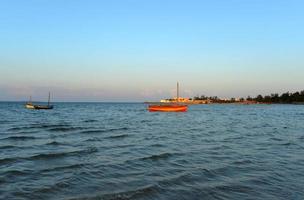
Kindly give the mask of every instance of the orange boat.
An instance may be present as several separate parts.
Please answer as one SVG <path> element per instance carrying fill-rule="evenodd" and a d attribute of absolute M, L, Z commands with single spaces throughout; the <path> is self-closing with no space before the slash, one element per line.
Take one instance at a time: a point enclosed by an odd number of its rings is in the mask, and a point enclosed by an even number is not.
<path fill-rule="evenodd" d="M 172 104 L 170 105 L 149 105 L 148 110 L 151 112 L 185 112 L 187 111 L 188 107 L 187 105 L 180 105 Z"/>
<path fill-rule="evenodd" d="M 154 105 L 150 105 L 148 106 L 148 110 L 151 112 L 186 112 L 188 108 L 188 105 L 178 104 L 179 96 L 179 83 L 177 83 L 177 103 L 171 104 L 166 104 Z"/>

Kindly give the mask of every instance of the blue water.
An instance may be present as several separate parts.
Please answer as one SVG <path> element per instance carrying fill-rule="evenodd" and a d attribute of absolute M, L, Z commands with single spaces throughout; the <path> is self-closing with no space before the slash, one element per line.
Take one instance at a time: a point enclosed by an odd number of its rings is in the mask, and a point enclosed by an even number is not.
<path fill-rule="evenodd" d="M 55 110 L 26 110 L 21 103 L 0 103 L 0 199 L 197 199 L 304 199 L 304 105 L 192 105 L 187 113 L 148 113 L 144 104 L 94 103 L 55 103 Z"/>

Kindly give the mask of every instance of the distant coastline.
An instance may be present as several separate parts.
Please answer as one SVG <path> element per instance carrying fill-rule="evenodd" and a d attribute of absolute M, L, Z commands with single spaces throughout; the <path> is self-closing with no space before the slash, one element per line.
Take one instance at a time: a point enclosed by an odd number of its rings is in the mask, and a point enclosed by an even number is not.
<path fill-rule="evenodd" d="M 177 98 L 163 99 L 159 101 L 103 101 L 54 101 L 54 103 L 119 103 L 129 103 L 131 104 L 136 103 L 157 104 L 164 103 L 162 104 L 171 103 L 179 103 L 191 105 L 204 104 L 246 104 L 244 105 L 251 104 L 285 104 L 304 105 L 304 90 L 292 93 L 288 92 L 283 93 L 280 95 L 277 93 L 272 94 L 263 96 L 258 94 L 256 97 L 252 97 L 248 96 L 247 98 L 229 98 L 231 99 L 224 98 L 220 98 L 216 96 L 208 96 L 210 97 L 204 95 L 192 97 L 188 98 L 182 97 Z M 26 103 L 26 100 L 0 100 L 1 103 L 8 103 L 12 102 L 17 103 Z M 44 101 L 35 101 L 36 102 L 41 103 Z"/>
<path fill-rule="evenodd" d="M 158 102 L 144 102 L 147 103 L 180 103 L 192 105 L 199 104 L 225 104 L 229 103 L 238 104 L 246 104 L 244 105 L 251 104 L 296 104 L 303 105 L 304 103 L 304 89 L 303 91 L 291 93 L 289 92 L 283 93 L 280 95 L 276 93 L 269 95 L 261 96 L 263 95 L 257 95 L 256 97 L 252 97 L 248 96 L 247 98 L 237 98 L 223 99 L 216 96 L 213 96 L 209 97 L 204 95 L 198 96 L 191 98 L 176 97 L 171 99 L 163 99 Z"/>

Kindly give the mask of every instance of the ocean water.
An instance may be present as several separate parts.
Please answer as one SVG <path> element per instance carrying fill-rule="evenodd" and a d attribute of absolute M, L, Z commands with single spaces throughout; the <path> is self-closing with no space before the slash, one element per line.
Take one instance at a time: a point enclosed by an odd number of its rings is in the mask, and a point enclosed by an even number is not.
<path fill-rule="evenodd" d="M 26 110 L 21 103 L 2 103 L 0 105 L 0 199 L 132 199 L 270 199 L 304 199 L 304 105 L 192 105 L 187 113 L 148 113 L 144 103 L 55 103 L 55 110 Z"/>

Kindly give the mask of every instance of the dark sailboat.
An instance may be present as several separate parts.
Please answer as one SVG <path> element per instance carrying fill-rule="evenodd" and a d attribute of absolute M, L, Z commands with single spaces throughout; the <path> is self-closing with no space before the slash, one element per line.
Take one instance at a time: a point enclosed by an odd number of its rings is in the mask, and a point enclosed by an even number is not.
<path fill-rule="evenodd" d="M 30 101 L 25 104 L 25 107 L 28 109 L 38 109 L 36 110 L 41 109 L 53 109 L 53 105 L 50 105 L 50 91 L 49 93 L 48 100 L 48 104 L 46 105 L 40 105 L 36 104 L 36 105 L 32 103 L 31 97 L 30 96 Z"/>

